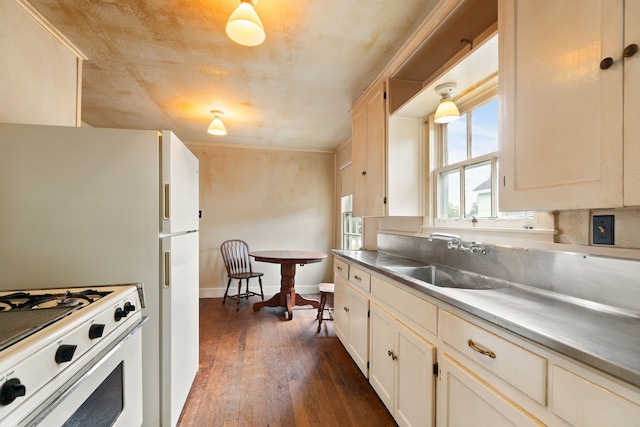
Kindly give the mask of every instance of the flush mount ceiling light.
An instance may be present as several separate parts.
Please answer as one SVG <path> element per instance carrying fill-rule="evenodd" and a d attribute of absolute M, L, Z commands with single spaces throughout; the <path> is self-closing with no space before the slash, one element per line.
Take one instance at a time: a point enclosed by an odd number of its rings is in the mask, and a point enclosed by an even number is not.
<path fill-rule="evenodd" d="M 216 110 L 212 110 L 211 112 L 214 116 L 214 118 L 207 130 L 208 133 L 214 135 L 226 135 L 227 133 L 226 129 L 223 123 L 220 118 L 223 114 L 223 112 Z"/>
<path fill-rule="evenodd" d="M 437 86 L 435 90 L 442 98 L 436 110 L 433 122 L 442 124 L 451 122 L 457 120 L 460 116 L 459 110 L 452 99 L 453 94 L 456 88 L 456 83 L 445 83 Z"/>
<path fill-rule="evenodd" d="M 230 15 L 225 28 L 226 33 L 231 40 L 241 45 L 248 46 L 255 46 L 261 44 L 265 39 L 265 32 L 261 21 L 254 9 L 254 5 L 257 4 L 257 0 L 242 0 L 237 9 Z"/>

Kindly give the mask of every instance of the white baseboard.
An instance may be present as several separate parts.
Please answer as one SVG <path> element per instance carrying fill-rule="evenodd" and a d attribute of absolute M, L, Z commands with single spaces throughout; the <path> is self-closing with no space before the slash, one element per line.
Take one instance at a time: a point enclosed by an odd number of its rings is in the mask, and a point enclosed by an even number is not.
<path fill-rule="evenodd" d="M 225 288 L 218 287 L 216 288 L 199 288 L 199 298 L 203 299 L 206 298 L 222 298 L 224 295 Z M 302 295 L 311 294 L 317 294 L 319 293 L 317 285 L 303 285 L 299 286 L 296 286 L 296 292 Z M 269 298 L 280 291 L 280 287 L 270 286 L 263 286 L 263 291 L 265 295 L 265 300 Z M 252 285 L 250 289 L 255 291 L 256 286 Z M 233 292 L 235 295 L 235 288 Z"/>

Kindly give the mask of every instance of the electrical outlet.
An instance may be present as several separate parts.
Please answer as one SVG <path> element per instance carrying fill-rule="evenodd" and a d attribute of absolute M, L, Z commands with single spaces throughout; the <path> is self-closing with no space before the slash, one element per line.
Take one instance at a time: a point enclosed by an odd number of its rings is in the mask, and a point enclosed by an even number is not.
<path fill-rule="evenodd" d="M 594 215 L 592 225 L 593 223 L 593 244 L 604 245 L 614 245 L 614 215 Z"/>

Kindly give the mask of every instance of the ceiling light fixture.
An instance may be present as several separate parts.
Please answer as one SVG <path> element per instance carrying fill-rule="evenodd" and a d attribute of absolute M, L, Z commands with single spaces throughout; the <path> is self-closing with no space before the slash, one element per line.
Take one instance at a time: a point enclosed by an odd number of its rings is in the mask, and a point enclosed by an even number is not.
<path fill-rule="evenodd" d="M 458 119 L 460 115 L 458 108 L 452 99 L 453 94 L 456 88 L 456 83 L 444 83 L 436 86 L 435 90 L 442 98 L 435 112 L 434 121 L 436 123 L 444 124 L 452 122 Z"/>
<path fill-rule="evenodd" d="M 237 9 L 230 15 L 225 28 L 226 33 L 231 40 L 241 45 L 248 46 L 256 46 L 262 43 L 265 39 L 265 32 L 261 21 L 254 9 L 255 4 L 257 4 L 257 0 L 242 0 Z"/>
<path fill-rule="evenodd" d="M 223 112 L 216 110 L 212 110 L 211 112 L 214 116 L 214 118 L 207 130 L 208 133 L 214 135 L 226 135 L 227 133 L 226 129 L 223 123 L 220 118 L 223 114 Z"/>

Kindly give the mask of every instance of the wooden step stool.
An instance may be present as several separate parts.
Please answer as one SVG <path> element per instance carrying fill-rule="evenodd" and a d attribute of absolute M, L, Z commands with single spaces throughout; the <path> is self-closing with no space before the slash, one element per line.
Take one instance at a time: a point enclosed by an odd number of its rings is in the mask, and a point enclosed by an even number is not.
<path fill-rule="evenodd" d="M 321 325 L 324 320 L 333 321 L 333 307 L 326 307 L 327 298 L 329 294 L 333 295 L 335 288 L 334 283 L 320 283 L 319 286 L 320 298 L 320 302 L 318 307 L 317 320 L 318 320 L 317 333 L 319 333 L 321 329 Z M 330 317 L 324 317 L 325 309 L 328 313 Z"/>

